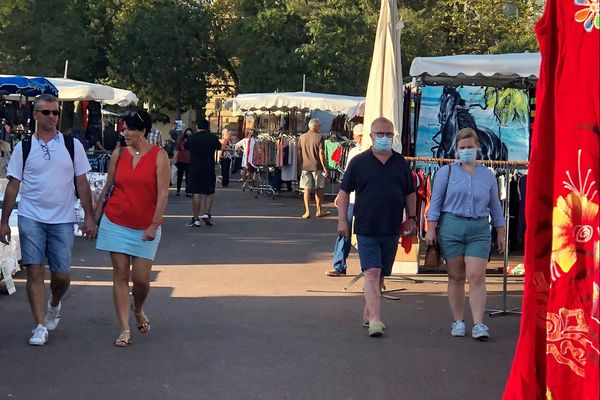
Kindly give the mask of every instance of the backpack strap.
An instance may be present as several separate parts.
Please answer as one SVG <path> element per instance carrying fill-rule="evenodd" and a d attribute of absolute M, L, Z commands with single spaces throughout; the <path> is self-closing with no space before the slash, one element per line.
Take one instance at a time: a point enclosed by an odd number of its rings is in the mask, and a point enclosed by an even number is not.
<path fill-rule="evenodd" d="M 22 160 L 23 158 L 22 167 L 22 172 L 24 172 L 25 166 L 26 161 L 30 153 L 31 149 L 31 144 L 32 144 L 31 140 L 31 136 L 27 136 L 22 139 L 21 143 L 22 149 Z"/>
<path fill-rule="evenodd" d="M 76 198 L 80 199 L 79 193 L 77 187 L 75 172 L 74 140 L 75 140 L 73 136 L 71 135 L 63 135 L 64 143 L 65 146 L 69 154 L 73 164 L 74 176 L 74 183 L 75 189 L 74 187 Z"/>
<path fill-rule="evenodd" d="M 74 161 L 74 137 L 71 135 L 63 135 L 64 142 L 69 154 L 74 166 L 75 159 Z"/>

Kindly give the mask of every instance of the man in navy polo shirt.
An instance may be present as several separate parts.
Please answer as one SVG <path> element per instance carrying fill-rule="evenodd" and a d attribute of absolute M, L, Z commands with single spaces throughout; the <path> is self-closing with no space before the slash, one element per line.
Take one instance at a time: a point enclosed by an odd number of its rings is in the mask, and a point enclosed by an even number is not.
<path fill-rule="evenodd" d="M 347 218 L 347 210 L 349 202 L 349 193 L 356 191 L 356 201 L 354 206 L 355 230 L 358 241 L 358 252 L 365 281 L 364 285 L 365 305 L 363 313 L 363 325 L 369 327 L 369 335 L 373 337 L 382 336 L 385 325 L 381 322 L 380 311 L 380 290 L 384 276 L 390 276 L 397 250 L 400 235 L 414 235 L 416 231 L 416 196 L 408 165 L 403 156 L 392 150 L 394 131 L 393 125 L 388 119 L 381 117 L 373 121 L 370 134 L 374 146 L 354 157 L 347 167 L 338 196 L 338 235 L 349 237 L 350 228 Z M 407 211 L 407 222 L 402 225 L 405 206 Z"/>

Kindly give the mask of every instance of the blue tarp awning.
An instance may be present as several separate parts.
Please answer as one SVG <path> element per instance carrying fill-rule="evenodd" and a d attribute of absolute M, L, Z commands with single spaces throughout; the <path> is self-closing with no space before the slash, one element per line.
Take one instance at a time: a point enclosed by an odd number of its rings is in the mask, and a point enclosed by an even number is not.
<path fill-rule="evenodd" d="M 7 95 L 16 94 L 31 97 L 37 96 L 41 94 L 51 94 L 58 97 L 58 91 L 54 85 L 44 77 L 29 78 L 19 75 L 0 75 L 0 95 Z"/>

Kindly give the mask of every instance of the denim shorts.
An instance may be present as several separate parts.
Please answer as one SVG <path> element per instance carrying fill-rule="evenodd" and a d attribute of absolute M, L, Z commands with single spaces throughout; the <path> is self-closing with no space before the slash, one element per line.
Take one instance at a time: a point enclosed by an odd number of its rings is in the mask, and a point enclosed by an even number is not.
<path fill-rule="evenodd" d="M 359 257 L 362 271 L 374 268 L 382 269 L 381 276 L 390 276 L 395 259 L 399 241 L 399 235 L 378 235 L 374 236 L 368 235 L 357 235 Z"/>
<path fill-rule="evenodd" d="M 460 256 L 475 257 L 488 260 L 491 249 L 491 231 L 488 217 L 473 219 L 460 217 L 449 213 L 443 213 L 440 222 L 440 226 L 438 234 L 438 238 L 442 255 L 446 260 L 455 258 Z"/>
<path fill-rule="evenodd" d="M 45 265 L 47 260 L 49 268 L 52 272 L 70 274 L 71 258 L 71 254 L 74 241 L 74 223 L 47 224 L 19 215 L 18 218 L 18 224 L 22 261 L 23 265 Z"/>

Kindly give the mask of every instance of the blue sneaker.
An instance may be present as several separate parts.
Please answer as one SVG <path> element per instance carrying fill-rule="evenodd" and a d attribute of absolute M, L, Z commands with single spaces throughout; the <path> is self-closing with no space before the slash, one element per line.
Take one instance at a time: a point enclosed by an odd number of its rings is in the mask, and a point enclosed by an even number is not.
<path fill-rule="evenodd" d="M 473 326 L 472 331 L 472 338 L 481 341 L 489 339 L 490 336 L 488 327 L 484 324 L 482 323 L 478 323 Z"/>
<path fill-rule="evenodd" d="M 466 333 L 466 331 L 465 324 L 463 320 L 455 320 L 451 325 L 451 335 L 454 337 L 464 337 Z"/>

